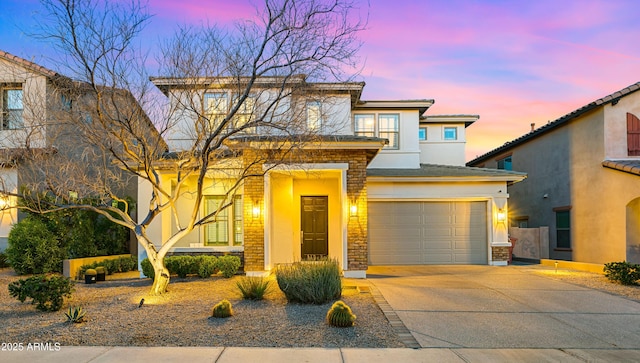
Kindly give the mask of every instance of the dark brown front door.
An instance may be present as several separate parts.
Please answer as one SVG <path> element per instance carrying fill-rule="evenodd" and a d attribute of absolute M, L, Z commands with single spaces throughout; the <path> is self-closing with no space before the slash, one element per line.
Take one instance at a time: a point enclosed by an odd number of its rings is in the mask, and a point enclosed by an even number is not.
<path fill-rule="evenodd" d="M 328 256 L 328 196 L 301 196 L 301 256 L 303 260 L 311 260 Z"/>

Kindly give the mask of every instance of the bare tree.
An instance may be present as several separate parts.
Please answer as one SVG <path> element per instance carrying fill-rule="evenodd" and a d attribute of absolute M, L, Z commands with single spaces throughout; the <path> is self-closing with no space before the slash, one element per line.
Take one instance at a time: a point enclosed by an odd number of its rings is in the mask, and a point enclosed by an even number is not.
<path fill-rule="evenodd" d="M 62 77 L 53 83 L 58 91 L 82 107 L 61 108 L 58 114 L 59 126 L 56 132 L 56 158 L 33 155 L 23 163 L 34 174 L 27 189 L 35 192 L 20 196 L 30 198 L 29 208 L 42 212 L 70 208 L 94 210 L 133 231 L 140 246 L 144 248 L 156 273 L 151 293 L 165 293 L 170 277 L 162 259 L 178 241 L 196 229 L 215 220 L 221 211 L 233 204 L 233 197 L 246 179 L 266 171 L 255 167 L 267 161 L 270 166 L 304 157 L 311 151 L 297 152 L 305 143 L 321 140 L 331 133 L 331 125 L 325 124 L 320 128 L 310 124 L 302 96 L 311 94 L 316 100 L 325 97 L 321 89 L 313 85 L 327 81 L 348 81 L 356 71 L 357 34 L 363 27 L 356 5 L 347 0 L 265 0 L 251 19 L 238 22 L 231 30 L 210 26 L 183 26 L 172 40 L 164 42 L 159 59 L 161 76 L 150 79 L 168 98 L 168 102 L 155 98 L 144 64 L 146 60 L 135 39 L 150 20 L 145 7 L 136 0 L 126 5 L 95 0 L 42 0 L 48 14 L 39 35 L 57 48 L 73 80 Z M 121 187 L 126 178 L 143 179 L 151 193 L 149 205 L 139 205 L 139 221 L 133 214 Z M 224 174 L 226 199 L 214 210 L 202 213 L 203 198 L 207 184 L 215 179 Z M 169 240 L 153 241 L 148 235 L 148 227 L 162 213 L 172 213 L 174 226 Z M 220 99 L 208 97 L 204 90 L 225 90 L 229 96 L 222 108 Z M 150 130 L 150 120 L 142 109 L 151 113 L 158 131 L 169 141 L 170 148 Z M 77 162 L 79 157 L 97 164 L 89 172 Z M 73 145 L 67 156 L 64 152 L 66 142 Z M 185 213 L 184 198 L 189 199 L 189 212 Z M 332 107 L 325 107 L 320 113 L 329 114 Z M 121 203 L 126 208 L 117 208 L 113 200 Z M 86 203 L 88 196 L 95 202 Z M 78 144 L 83 146 L 78 156 Z"/>

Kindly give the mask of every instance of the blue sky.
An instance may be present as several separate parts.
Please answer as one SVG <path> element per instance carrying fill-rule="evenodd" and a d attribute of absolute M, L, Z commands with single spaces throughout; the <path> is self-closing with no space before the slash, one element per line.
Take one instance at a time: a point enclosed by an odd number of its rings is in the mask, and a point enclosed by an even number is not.
<path fill-rule="evenodd" d="M 361 77 L 367 84 L 363 96 L 364 100 L 415 99 L 433 98 L 436 102 L 428 114 L 480 114 L 480 120 L 468 128 L 467 160 L 486 152 L 528 132 L 532 122 L 538 127 L 598 98 L 640 81 L 640 28 L 639 23 L 640 7 L 636 1 L 544 0 L 532 1 L 508 0 L 398 0 L 394 1 L 370 0 L 368 4 L 369 20 L 368 28 L 360 35 L 364 43 L 360 56 L 364 66 Z M 149 10 L 154 16 L 144 34 L 144 43 L 150 45 L 171 34 L 176 25 L 187 23 L 228 23 L 233 20 L 253 16 L 251 0 L 149 0 Z M 23 33 L 33 30 L 40 3 L 34 0 L 3 0 L 3 10 L 0 14 L 0 49 L 50 67 L 45 55 L 52 55 L 48 44 L 35 41 Z M 368 2 L 362 1 L 363 9 Z"/>

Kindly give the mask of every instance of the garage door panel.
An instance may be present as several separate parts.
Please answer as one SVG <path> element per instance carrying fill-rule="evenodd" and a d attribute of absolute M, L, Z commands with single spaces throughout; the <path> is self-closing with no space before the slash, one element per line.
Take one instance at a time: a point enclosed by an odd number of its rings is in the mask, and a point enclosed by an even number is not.
<path fill-rule="evenodd" d="M 487 221 L 486 202 L 369 202 L 369 216 L 370 264 L 487 264 Z"/>

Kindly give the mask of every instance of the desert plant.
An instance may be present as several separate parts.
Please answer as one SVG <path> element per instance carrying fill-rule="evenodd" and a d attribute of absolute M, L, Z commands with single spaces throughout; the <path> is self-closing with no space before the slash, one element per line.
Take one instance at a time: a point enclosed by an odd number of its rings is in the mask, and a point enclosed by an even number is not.
<path fill-rule="evenodd" d="M 210 276 L 218 271 L 217 262 L 217 256 L 197 256 L 198 268 L 198 275 L 202 278 L 206 278 Z"/>
<path fill-rule="evenodd" d="M 27 217 L 13 226 L 9 234 L 8 241 L 8 247 L 6 251 L 7 257 L 11 265 L 17 274 L 39 274 L 53 272 L 62 272 L 62 266 L 63 254 L 56 239 L 52 235 L 47 228 L 46 224 L 40 220 L 32 217 Z"/>
<path fill-rule="evenodd" d="M 65 311 L 65 315 L 67 318 L 67 322 L 74 323 L 80 323 L 84 321 L 85 316 L 85 312 L 82 308 L 82 307 L 78 306 L 78 307 L 71 308 L 70 306 L 66 313 Z"/>
<path fill-rule="evenodd" d="M 212 312 L 212 317 L 219 318 L 224 318 L 229 317 L 233 315 L 233 311 L 231 303 L 227 300 L 225 299 L 214 305 Z"/>
<path fill-rule="evenodd" d="M 332 326 L 339 327 L 348 327 L 353 326 L 356 316 L 348 305 L 342 301 L 338 299 L 331 307 L 327 313 L 326 318 L 327 323 Z"/>
<path fill-rule="evenodd" d="M 225 255 L 217 258 L 217 266 L 220 271 L 225 278 L 229 278 L 235 275 L 239 269 L 241 264 L 240 258 L 238 256 L 230 255 Z"/>
<path fill-rule="evenodd" d="M 108 271 L 104 266 L 97 266 L 95 269 L 95 270 L 97 274 L 101 274 L 102 273 L 107 274 L 107 270 Z"/>
<path fill-rule="evenodd" d="M 146 258 L 141 261 L 141 268 L 144 275 L 149 278 L 154 279 L 155 277 L 155 271 L 151 263 L 148 258 Z"/>
<path fill-rule="evenodd" d="M 606 263 L 604 269 L 605 275 L 609 280 L 618 282 L 624 285 L 637 285 L 640 278 L 640 264 L 634 264 L 624 261 L 622 262 L 614 262 Z"/>
<path fill-rule="evenodd" d="M 293 302 L 321 304 L 340 298 L 342 292 L 341 277 L 341 272 L 337 260 L 332 259 L 312 262 L 298 262 L 286 265 L 281 265 L 276 268 L 276 277 L 278 285 L 285 295 L 288 301 Z"/>
<path fill-rule="evenodd" d="M 244 299 L 257 300 L 262 300 L 265 294 L 269 289 L 271 281 L 266 279 L 262 277 L 256 277 L 244 276 L 237 281 L 236 285 L 240 291 Z"/>
<path fill-rule="evenodd" d="M 85 271 L 85 275 L 93 276 L 97 275 L 97 270 L 93 269 L 88 269 Z"/>
<path fill-rule="evenodd" d="M 20 302 L 24 302 L 28 298 L 32 299 L 31 303 L 36 305 L 37 309 L 43 311 L 59 311 L 63 304 L 64 297 L 70 297 L 73 291 L 73 282 L 68 278 L 58 275 L 44 276 L 46 275 L 38 275 L 12 282 L 8 286 L 9 292 L 12 297 L 17 298 Z"/>

